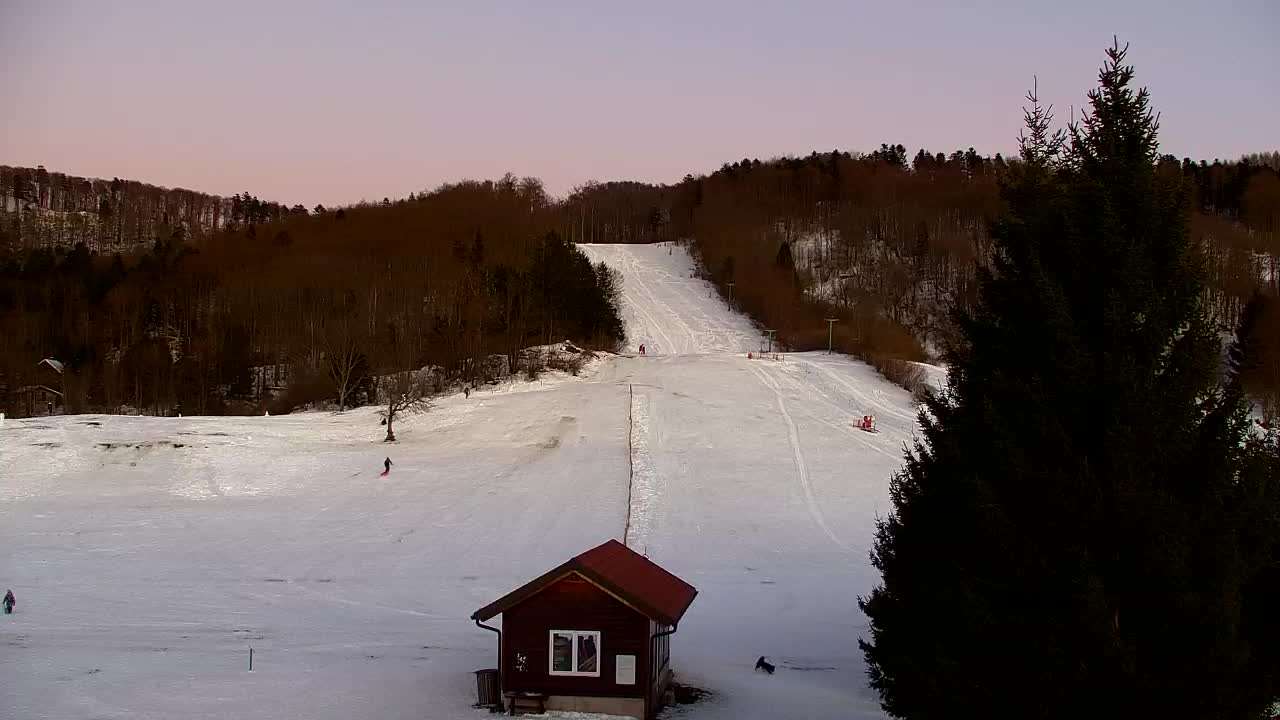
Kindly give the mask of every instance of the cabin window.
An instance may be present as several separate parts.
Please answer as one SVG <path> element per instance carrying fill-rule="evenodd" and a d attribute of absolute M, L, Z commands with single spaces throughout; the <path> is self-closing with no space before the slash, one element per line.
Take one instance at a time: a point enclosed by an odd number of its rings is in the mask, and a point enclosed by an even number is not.
<path fill-rule="evenodd" d="M 581 676 L 600 677 L 600 631 L 581 631 L 553 630 L 550 634 L 550 674 L 561 676 Z"/>

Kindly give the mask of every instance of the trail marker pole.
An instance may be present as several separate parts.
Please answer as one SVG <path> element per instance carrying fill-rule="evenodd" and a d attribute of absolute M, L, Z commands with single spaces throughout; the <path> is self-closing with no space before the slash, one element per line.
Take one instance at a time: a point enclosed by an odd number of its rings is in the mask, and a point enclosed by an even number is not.
<path fill-rule="evenodd" d="M 733 282 L 726 283 L 728 290 L 728 304 L 731 310 L 733 306 L 732 300 L 733 290 L 735 283 Z"/>
<path fill-rule="evenodd" d="M 824 320 L 828 323 L 829 336 L 828 341 L 828 354 L 831 354 L 832 350 L 832 332 L 833 324 L 840 320 L 837 318 L 828 318 Z"/>
<path fill-rule="evenodd" d="M 249 663 L 248 667 L 249 671 L 253 671 L 253 651 L 254 653 L 252 646 L 249 649 Z"/>

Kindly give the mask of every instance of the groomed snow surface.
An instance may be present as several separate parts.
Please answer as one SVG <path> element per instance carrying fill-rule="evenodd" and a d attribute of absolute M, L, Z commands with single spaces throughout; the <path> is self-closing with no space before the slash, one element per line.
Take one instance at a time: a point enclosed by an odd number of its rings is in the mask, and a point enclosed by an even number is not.
<path fill-rule="evenodd" d="M 608 537 L 622 539 L 697 587 L 700 593 L 671 642 L 678 679 L 714 692 L 711 700 L 667 711 L 667 716 L 697 719 L 882 717 L 856 644 L 867 628 L 855 601 L 878 581 L 867 559 L 876 517 L 889 509 L 887 487 L 915 427 L 913 402 L 862 363 L 818 353 L 784 355 L 780 361 L 746 359 L 761 341 L 749 321 L 730 312 L 707 284 L 690 277 L 692 264 L 679 246 L 583 246 L 622 272 L 629 353 L 644 341 L 648 356 L 604 356 L 577 377 L 556 375 L 440 399 L 430 412 L 397 422 L 398 443 L 385 446 L 375 409 L 248 418 L 156 418 L 100 416 L 6 420 L 0 430 L 0 584 L 17 595 L 16 613 L 0 617 L 0 717 L 17 719 L 332 718 L 476 720 L 474 670 L 496 666 L 495 637 L 467 619 L 474 610 Z M 858 431 L 852 421 L 866 413 L 877 414 L 880 434 Z M 752 670 L 761 654 L 779 666 L 773 677 Z M 396 464 L 386 478 L 377 476 L 387 455 Z"/>

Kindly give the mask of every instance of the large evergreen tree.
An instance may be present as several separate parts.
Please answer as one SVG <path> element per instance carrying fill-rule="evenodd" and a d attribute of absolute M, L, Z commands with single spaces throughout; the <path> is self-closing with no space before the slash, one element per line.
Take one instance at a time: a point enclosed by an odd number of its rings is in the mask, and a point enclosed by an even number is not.
<path fill-rule="evenodd" d="M 1188 231 L 1188 192 L 1179 176 L 1156 173 L 1158 124 L 1145 89 L 1135 91 L 1123 48 L 1109 49 L 1089 115 L 1067 135 L 1051 132 L 1051 114 L 1031 96 L 1020 164 L 1011 169 L 1002 189 L 1005 211 L 993 230 L 999 256 L 982 278 L 977 309 L 959 318 L 967 343 L 952 353 L 948 389 L 929 398 L 922 416 L 923 434 L 891 488 L 893 512 L 880 522 L 872 558 L 884 582 L 859 603 L 870 619 L 871 639 L 861 642 L 872 682 L 889 714 L 909 718 L 1257 718 L 1276 694 L 1277 658 L 1275 587 L 1276 476 L 1245 439 L 1249 424 L 1236 384 L 1217 385 L 1221 346 L 1202 310 L 1202 264 Z"/>

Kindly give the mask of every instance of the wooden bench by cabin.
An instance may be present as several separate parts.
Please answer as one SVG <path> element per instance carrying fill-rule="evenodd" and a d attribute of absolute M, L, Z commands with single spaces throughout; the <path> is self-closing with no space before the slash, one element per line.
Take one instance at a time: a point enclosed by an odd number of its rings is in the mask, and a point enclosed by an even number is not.
<path fill-rule="evenodd" d="M 547 697 L 545 694 L 528 692 L 508 692 L 502 693 L 509 702 L 509 715 L 515 716 L 517 709 L 524 711 L 535 711 L 540 714 L 545 714 L 546 711 L 545 704 Z"/>

